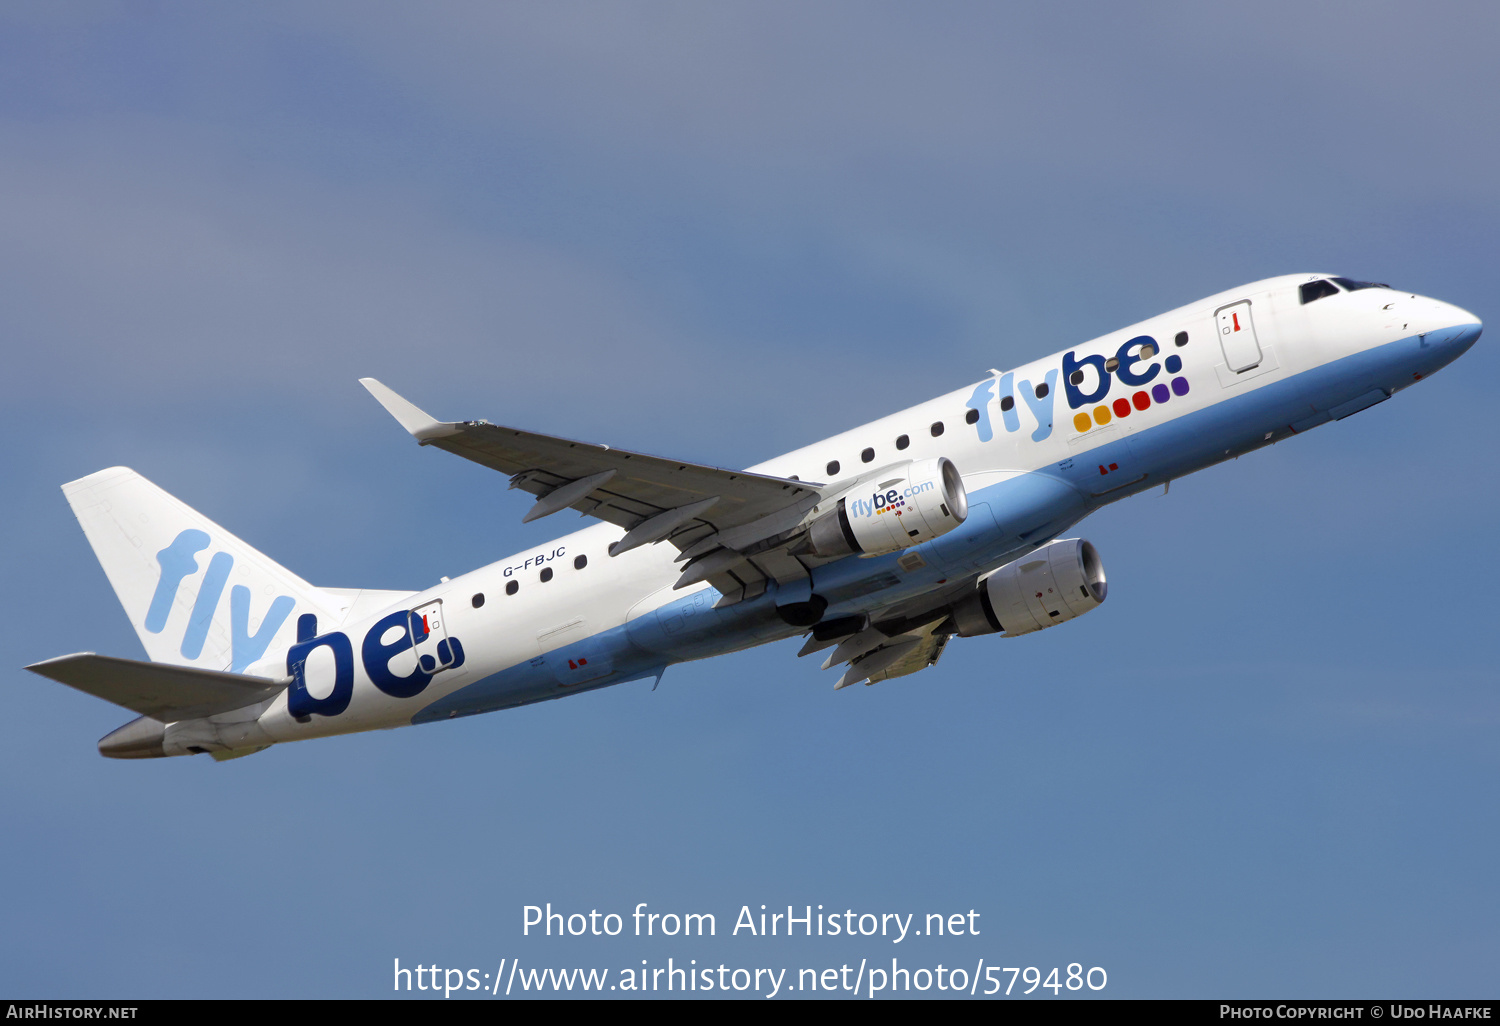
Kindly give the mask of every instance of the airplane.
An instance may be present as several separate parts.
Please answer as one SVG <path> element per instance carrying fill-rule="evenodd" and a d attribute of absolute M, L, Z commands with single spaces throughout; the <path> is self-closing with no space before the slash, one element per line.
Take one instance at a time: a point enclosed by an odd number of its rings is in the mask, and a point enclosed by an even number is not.
<path fill-rule="evenodd" d="M 523 523 L 569 509 L 600 522 L 420 592 L 314 587 L 126 467 L 107 468 L 61 487 L 145 649 L 149 662 L 80 652 L 26 667 L 139 714 L 97 742 L 103 756 L 128 759 L 200 754 L 231 760 L 288 741 L 445 720 L 661 677 L 667 667 L 802 635 L 801 656 L 822 653 L 838 688 L 887 681 L 934 666 L 952 637 L 1021 636 L 1082 616 L 1106 600 L 1107 578 L 1094 545 L 1062 534 L 1105 505 L 1372 407 L 1457 359 L 1480 337 L 1480 318 L 1458 307 L 1379 284 L 1327 274 L 1270 278 L 1212 296 L 973 384 L 745 470 L 728 470 L 489 424 L 439 421 L 372 377 L 361 383 L 415 440 L 508 475 L 510 486 L 535 497 Z"/>

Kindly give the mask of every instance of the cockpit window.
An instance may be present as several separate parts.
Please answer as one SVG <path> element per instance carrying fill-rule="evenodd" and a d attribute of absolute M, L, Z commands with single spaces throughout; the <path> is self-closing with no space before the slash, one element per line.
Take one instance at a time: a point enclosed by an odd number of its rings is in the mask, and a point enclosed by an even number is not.
<path fill-rule="evenodd" d="M 1350 292 L 1371 288 L 1390 288 L 1389 285 L 1382 283 L 1364 282 L 1342 277 L 1335 277 L 1332 280 Z"/>
<path fill-rule="evenodd" d="M 1328 280 L 1320 280 L 1303 284 L 1300 288 L 1301 303 L 1304 305 L 1325 297 L 1338 294 L 1339 289 Z"/>

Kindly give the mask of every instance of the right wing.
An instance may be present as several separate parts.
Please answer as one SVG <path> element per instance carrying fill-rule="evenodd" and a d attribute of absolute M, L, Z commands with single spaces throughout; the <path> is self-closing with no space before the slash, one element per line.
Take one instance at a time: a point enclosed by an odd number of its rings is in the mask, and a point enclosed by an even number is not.
<path fill-rule="evenodd" d="M 863 681 L 868 684 L 911 674 L 937 663 L 951 635 L 951 621 L 939 614 L 930 613 L 913 619 L 895 619 L 872 623 L 865 617 L 863 630 L 854 622 L 819 639 L 818 632 L 813 633 L 797 655 L 803 656 L 831 647 L 835 648 L 821 666 L 826 670 L 847 662 L 848 667 L 834 686 L 835 690 Z M 828 628 L 840 628 L 840 622 L 829 623 Z"/>

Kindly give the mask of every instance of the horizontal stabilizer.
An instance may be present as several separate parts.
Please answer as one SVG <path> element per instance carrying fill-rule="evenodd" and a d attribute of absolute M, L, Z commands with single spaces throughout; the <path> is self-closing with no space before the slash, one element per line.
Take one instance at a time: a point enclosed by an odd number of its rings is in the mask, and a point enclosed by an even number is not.
<path fill-rule="evenodd" d="M 248 706 L 278 694 L 287 682 L 260 677 L 103 656 L 88 652 L 58 657 L 25 667 L 36 673 L 157 720 L 167 722 L 199 718 Z"/>

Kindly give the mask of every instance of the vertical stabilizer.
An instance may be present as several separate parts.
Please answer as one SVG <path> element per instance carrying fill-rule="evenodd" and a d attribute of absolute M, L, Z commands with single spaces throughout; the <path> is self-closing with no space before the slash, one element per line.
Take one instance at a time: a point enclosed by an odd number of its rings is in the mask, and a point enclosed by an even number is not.
<path fill-rule="evenodd" d="M 344 603 L 320 591 L 130 469 L 118 467 L 101 471 L 61 486 L 74 513 L 152 661 L 236 673 L 250 673 L 263 661 L 280 659 L 297 637 L 299 616 L 313 613 L 326 628 L 342 616 Z"/>

